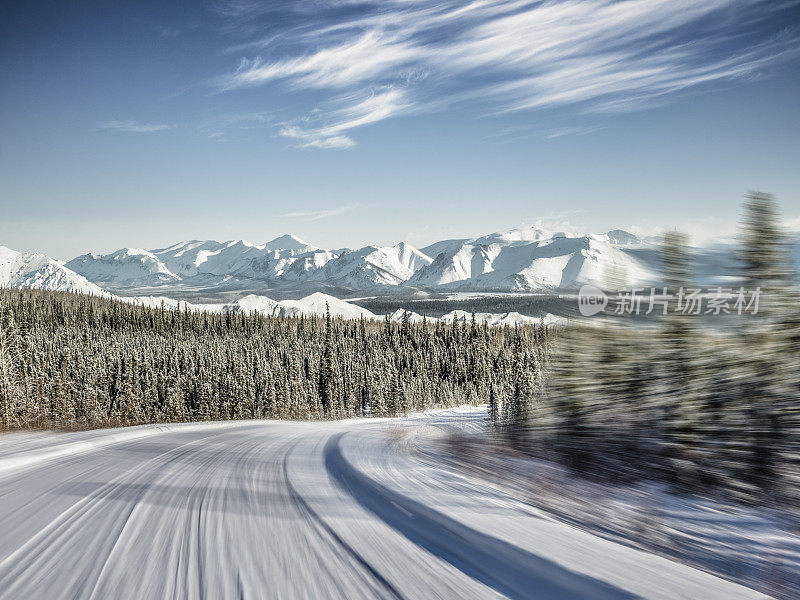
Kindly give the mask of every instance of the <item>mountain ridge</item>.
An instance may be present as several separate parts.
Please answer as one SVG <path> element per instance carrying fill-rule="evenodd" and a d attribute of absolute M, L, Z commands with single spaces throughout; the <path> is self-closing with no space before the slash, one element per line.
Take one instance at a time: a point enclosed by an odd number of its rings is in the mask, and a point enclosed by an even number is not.
<path fill-rule="evenodd" d="M 103 289 L 57 261 L 43 254 L 35 253 L 22 253 L 0 245 L 0 287 L 27 288 L 55 291 L 63 291 L 102 296 L 110 294 Z"/>
<path fill-rule="evenodd" d="M 634 235 L 619 229 L 603 234 L 579 234 L 562 231 L 552 231 L 531 225 L 478 237 L 443 240 L 419 249 L 404 241 L 390 246 L 369 245 L 356 249 L 325 250 L 291 234 L 285 234 L 261 245 L 242 240 L 216 241 L 191 240 L 152 250 L 123 248 L 107 255 L 85 254 L 70 261 L 65 265 L 95 284 L 115 290 L 125 290 L 166 285 L 181 287 L 201 286 L 223 289 L 246 283 L 266 289 L 312 289 L 315 285 L 353 291 L 365 291 L 404 287 L 482 291 L 525 291 L 571 289 L 583 283 L 602 279 L 605 271 L 628 274 L 633 282 L 641 282 L 651 278 L 653 271 L 627 250 L 641 245 L 641 240 Z"/>

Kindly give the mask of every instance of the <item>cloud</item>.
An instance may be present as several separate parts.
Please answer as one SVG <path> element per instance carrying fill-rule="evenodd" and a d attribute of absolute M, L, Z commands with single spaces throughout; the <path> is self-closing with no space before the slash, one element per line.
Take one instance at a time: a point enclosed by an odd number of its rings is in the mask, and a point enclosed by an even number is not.
<path fill-rule="evenodd" d="M 545 139 L 555 139 L 567 136 L 586 135 L 603 129 L 603 126 L 575 126 L 571 127 L 566 127 L 558 129 L 553 129 L 546 132 L 543 135 Z"/>
<path fill-rule="evenodd" d="M 384 73 L 420 57 L 418 49 L 393 37 L 374 30 L 357 38 L 332 47 L 321 50 L 313 54 L 266 64 L 261 58 L 241 61 L 238 70 L 223 83 L 223 89 L 255 86 L 279 79 L 287 80 L 294 88 L 344 88 L 370 80 L 374 80 Z"/>
<path fill-rule="evenodd" d="M 355 142 L 350 137 L 343 135 L 336 135 L 327 137 L 319 136 L 313 131 L 309 132 L 293 127 L 282 129 L 280 134 L 285 137 L 302 139 L 302 143 L 297 145 L 298 148 L 340 149 L 346 149 L 355 146 Z"/>
<path fill-rule="evenodd" d="M 383 120 L 401 112 L 407 107 L 406 93 L 403 89 L 388 88 L 372 93 L 364 99 L 351 99 L 325 117 L 329 119 L 326 124 L 319 123 L 318 118 L 306 117 L 294 122 L 285 124 L 279 132 L 281 136 L 298 140 L 298 148 L 325 148 L 342 149 L 354 146 L 355 142 L 346 134 L 349 130 Z"/>
<path fill-rule="evenodd" d="M 113 121 L 98 122 L 97 126 L 102 129 L 139 133 L 145 133 L 161 131 L 175 128 L 175 125 L 159 124 L 142 124 L 132 121 L 119 121 L 115 120 Z"/>
<path fill-rule="evenodd" d="M 203 119 L 199 121 L 195 124 L 198 128 L 206 132 L 212 137 L 219 137 L 223 134 L 241 130 L 250 130 L 269 125 L 274 125 L 274 119 L 272 114 L 267 112 L 242 112 L 240 113 L 226 113 Z"/>
<path fill-rule="evenodd" d="M 581 136 L 590 134 L 605 129 L 605 127 L 597 124 L 587 125 L 577 124 L 573 125 L 553 126 L 545 126 L 537 123 L 535 124 L 522 124 L 501 128 L 488 135 L 486 139 L 496 140 L 501 143 L 525 139 L 536 138 L 546 140 L 551 140 L 569 136 Z"/>
<path fill-rule="evenodd" d="M 766 19 L 795 0 L 553 0 L 547 2 L 526 0 L 441 0 L 423 3 L 404 0 L 362 0 L 355 9 L 346 1 L 327 4 L 296 2 L 281 6 L 232 0 L 220 11 L 257 39 L 237 46 L 242 52 L 256 48 L 264 54 L 241 59 L 237 68 L 217 81 L 222 91 L 266 85 L 282 85 L 288 90 L 327 93 L 322 111 L 283 126 L 280 135 L 299 140 L 299 147 L 342 148 L 354 145 L 349 129 L 412 111 L 424 112 L 459 105 L 476 105 L 483 114 L 514 113 L 569 107 L 583 115 L 637 110 L 669 101 L 676 95 L 692 88 L 749 76 L 797 52 L 798 36 L 790 32 L 772 37 Z M 368 100 L 384 106 L 361 106 L 355 99 L 369 94 Z"/>
<path fill-rule="evenodd" d="M 338 216 L 351 212 L 362 206 L 359 204 L 349 204 L 342 206 L 333 208 L 318 210 L 295 211 L 281 215 L 281 217 L 288 218 L 294 218 L 313 221 Z"/>

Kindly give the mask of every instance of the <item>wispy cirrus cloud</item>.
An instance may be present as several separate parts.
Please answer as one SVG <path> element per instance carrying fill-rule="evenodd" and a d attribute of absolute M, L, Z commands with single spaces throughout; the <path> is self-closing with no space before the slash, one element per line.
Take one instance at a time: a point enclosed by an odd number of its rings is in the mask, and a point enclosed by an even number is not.
<path fill-rule="evenodd" d="M 587 135 L 605 129 L 605 126 L 597 124 L 582 124 L 555 126 L 549 125 L 544 126 L 538 122 L 533 124 L 524 124 L 501 128 L 493 132 L 486 138 L 500 143 L 522 139 L 536 138 L 546 140 L 552 140 L 569 136 L 580 136 Z"/>
<path fill-rule="evenodd" d="M 349 213 L 361 207 L 361 204 L 349 204 L 342 206 L 318 210 L 311 210 L 295 211 L 281 215 L 281 217 L 313 221 L 338 216 Z"/>
<path fill-rule="evenodd" d="M 370 94 L 362 99 L 357 99 L 346 105 L 322 116 L 312 117 L 308 116 L 283 125 L 280 131 L 281 136 L 297 140 L 299 148 L 335 148 L 339 149 L 352 147 L 355 143 L 346 133 L 352 129 L 385 119 L 404 110 L 408 105 L 405 91 L 401 89 L 387 88 Z"/>
<path fill-rule="evenodd" d="M 192 125 L 212 139 L 218 139 L 227 138 L 233 134 L 245 132 L 274 124 L 274 118 L 270 113 L 262 112 L 241 112 L 237 113 L 224 113 L 198 121 Z"/>
<path fill-rule="evenodd" d="M 114 120 L 110 121 L 105 121 L 97 123 L 97 126 L 102 129 L 130 132 L 139 133 L 147 133 L 161 131 L 175 128 L 175 125 L 163 124 L 154 124 L 140 123 L 133 121 L 125 121 Z"/>
<path fill-rule="evenodd" d="M 231 132 L 250 130 L 275 124 L 275 117 L 270 112 L 240 112 L 236 113 L 224 113 L 202 119 L 182 123 L 181 128 L 185 130 L 196 130 L 212 138 L 219 138 Z M 175 129 L 178 125 L 161 123 L 141 123 L 134 121 L 113 120 L 99 122 L 95 125 L 100 129 L 137 133 L 149 133 Z"/>
<path fill-rule="evenodd" d="M 346 88 L 355 83 L 377 79 L 387 72 L 421 57 L 421 50 L 411 44 L 375 31 L 369 31 L 359 37 L 319 51 L 313 54 L 276 62 L 265 62 L 259 57 L 251 60 L 243 59 L 234 74 L 223 81 L 223 89 L 254 86 L 278 79 L 286 80 L 291 86 L 298 88 Z"/>
<path fill-rule="evenodd" d="M 220 11 L 252 39 L 236 49 L 261 53 L 241 59 L 237 68 L 217 81 L 223 91 L 277 84 L 289 91 L 313 91 L 329 94 L 323 109 L 282 127 L 280 134 L 299 141 L 299 147 L 344 148 L 354 145 L 351 129 L 413 111 L 439 110 L 454 105 L 477 105 L 486 114 L 530 112 L 569 106 L 578 114 L 632 111 L 668 101 L 685 90 L 750 76 L 797 51 L 798 36 L 793 31 L 774 32 L 764 25 L 770 15 L 792 4 L 795 0 L 498 0 L 443 0 L 424 2 L 401 0 L 364 0 L 355 7 L 349 2 L 296 2 L 289 5 L 232 0 Z"/>

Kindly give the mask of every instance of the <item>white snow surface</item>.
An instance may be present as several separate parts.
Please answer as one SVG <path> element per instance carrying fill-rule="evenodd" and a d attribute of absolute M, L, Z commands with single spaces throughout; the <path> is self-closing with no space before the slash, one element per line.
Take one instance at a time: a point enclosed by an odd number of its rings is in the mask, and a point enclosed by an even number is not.
<path fill-rule="evenodd" d="M 80 293 L 106 297 L 151 308 L 165 308 L 169 310 L 183 310 L 217 312 L 255 312 L 275 317 L 323 316 L 328 304 L 332 317 L 347 319 L 380 319 L 384 318 L 357 305 L 324 293 L 316 292 L 299 299 L 277 301 L 265 296 L 250 294 L 233 302 L 210 304 L 197 304 L 162 296 L 142 296 L 124 297 L 111 294 L 54 260 L 42 255 L 25 254 L 0 246 L 0 287 L 29 288 Z M 405 244 L 398 244 L 380 255 L 397 261 L 409 269 L 425 263 L 425 257 Z M 539 319 L 513 313 L 478 313 L 475 317 L 481 322 L 485 321 L 492 325 L 538 323 Z M 139 257 L 148 261 L 154 254 L 144 250 L 134 251 L 128 250 L 123 253 L 115 253 L 118 259 L 127 263 L 130 257 Z M 454 316 L 470 319 L 471 315 L 463 311 L 453 311 L 442 317 L 443 321 L 452 322 Z M 186 255 L 186 250 L 195 251 L 198 247 L 189 243 L 172 248 L 170 252 Z M 401 308 L 389 315 L 390 320 L 401 322 L 405 311 Z M 413 312 L 409 314 L 412 322 L 422 322 L 422 316 Z M 549 315 L 544 319 L 546 323 L 554 322 L 555 318 Z M 231 246 L 245 246 L 240 242 L 230 242 Z M 140 262 L 129 263 L 135 271 Z"/>
<path fill-rule="evenodd" d="M 175 274 L 151 252 L 145 250 L 133 248 L 124 248 L 108 255 L 100 255 L 88 254 L 75 258 L 65 265 L 72 270 L 79 271 L 86 277 L 95 282 L 104 283 L 109 282 L 139 284 L 157 284 L 163 282 L 171 282 L 180 281 L 181 277 Z"/>
<path fill-rule="evenodd" d="M 260 246 L 243 240 L 233 240 L 225 242 L 193 240 L 179 243 L 166 248 L 147 251 L 136 249 L 124 248 L 108 255 L 87 254 L 72 260 L 67 265 L 97 282 L 133 287 L 190 280 L 194 277 L 201 276 L 211 277 L 213 283 L 225 283 L 229 278 L 267 280 L 279 278 L 288 272 L 303 273 L 317 269 L 336 256 L 305 242 L 292 235 L 285 235 Z"/>
<path fill-rule="evenodd" d="M 587 282 L 605 284 L 613 279 L 615 287 L 654 280 L 657 276 L 653 271 L 636 258 L 600 236 L 576 236 L 562 232 L 552 234 L 536 229 L 523 231 L 517 230 L 503 234 L 495 234 L 451 246 L 439 252 L 432 264 L 414 274 L 408 281 L 409 285 L 465 290 L 522 290 L 573 289 Z"/>
<path fill-rule="evenodd" d="M 249 295 L 230 303 L 208 304 L 195 304 L 163 297 L 154 296 L 123 298 L 117 299 L 152 308 L 164 307 L 171 310 L 183 310 L 215 312 L 242 312 L 246 313 L 257 312 L 261 314 L 276 317 L 323 316 L 326 312 L 326 303 L 329 308 L 331 316 L 346 319 L 358 319 L 362 316 L 366 319 L 376 319 L 380 318 L 369 311 L 356 305 L 327 294 L 317 292 L 297 300 L 288 300 L 276 301 L 265 296 Z"/>
<path fill-rule="evenodd" d="M 265 248 L 268 250 L 292 250 L 298 252 L 309 252 L 319 250 L 321 249 L 307 242 L 292 234 L 285 234 L 270 241 L 265 244 Z"/>
<path fill-rule="evenodd" d="M 500 291 L 570 289 L 587 282 L 605 284 L 612 275 L 624 284 L 644 283 L 654 278 L 653 269 L 642 262 L 635 252 L 642 244 L 636 236 L 618 229 L 602 234 L 582 234 L 528 226 L 469 239 L 452 239 L 434 243 L 420 250 L 403 241 L 391 246 L 368 246 L 358 249 L 323 250 L 289 233 L 260 245 L 241 240 L 222 242 L 193 240 L 154 250 L 124 248 L 108 255 L 87 254 L 70 261 L 68 266 L 97 284 L 130 288 L 163 284 L 193 286 L 200 277 L 204 286 L 228 286 L 245 281 L 261 281 L 288 287 L 318 283 L 356 290 L 367 290 L 388 286 L 404 286 L 455 290 Z"/>
<path fill-rule="evenodd" d="M 788 600 L 800 597 L 800 537 L 796 525 L 796 512 L 739 504 L 709 495 L 672 494 L 666 485 L 650 482 L 625 482 L 581 478 L 564 466 L 511 452 L 501 439 L 490 433 L 485 416 L 474 412 L 436 421 L 431 414 L 431 428 L 414 430 L 403 442 L 410 452 L 440 468 L 450 467 L 513 495 L 534 510 L 542 510 L 547 516 L 607 539 L 670 558 L 734 581 L 775 597 Z"/>
<path fill-rule="evenodd" d="M 431 263 L 432 259 L 403 241 L 393 246 L 382 247 L 368 246 L 358 250 L 345 252 L 328 262 L 320 269 L 314 273 L 311 279 L 358 289 L 370 288 L 375 286 L 386 285 L 396 286 L 406 281 L 418 270 Z"/>
<path fill-rule="evenodd" d="M 440 411 L 404 419 L 366 419 L 319 423 L 256 421 L 143 427 L 75 433 L 0 435 L 0 588 L 4 597 L 29 599 L 94 598 L 456 598 L 695 598 L 728 600 L 765 597 L 752 590 L 668 559 L 597 537 L 556 520 L 498 489 L 405 451 L 404 441 L 432 428 L 459 426 L 469 415 L 463 411 Z"/>
<path fill-rule="evenodd" d="M 323 293 L 317 292 L 299 300 L 286 300 L 277 302 L 277 309 L 273 312 L 273 316 L 279 316 L 324 315 L 326 311 L 326 303 L 332 316 L 347 319 L 357 319 L 362 316 L 366 319 L 377 319 L 378 317 L 366 309 Z"/>
<path fill-rule="evenodd" d="M 385 247 L 369 246 L 356 250 L 329 251 L 318 248 L 288 233 L 260 246 L 240 239 L 224 242 L 194 240 L 176 244 L 167 248 L 146 251 L 132 248 L 124 248 L 108 255 L 87 254 L 72 260 L 67 265 L 95 282 L 123 287 L 142 287 L 166 283 L 182 282 L 189 285 L 194 277 L 205 277 L 206 284 L 223 286 L 233 281 L 252 280 L 286 284 L 321 282 L 359 289 L 387 285 L 396 286 L 406 281 L 418 270 L 430 264 L 432 259 L 412 246 L 404 242 Z"/>
<path fill-rule="evenodd" d="M 507 325 L 512 327 L 515 325 L 537 325 L 541 323 L 548 325 L 555 324 L 563 322 L 563 318 L 548 313 L 542 317 L 534 317 L 523 315 L 517 312 L 496 313 L 476 312 L 475 315 L 476 322 L 481 324 L 485 322 L 490 326 L 502 326 Z M 451 323 L 455 320 L 471 322 L 472 317 L 472 313 L 462 310 L 454 310 L 442 316 L 441 320 L 447 323 Z"/>
<path fill-rule="evenodd" d="M 27 288 L 55 291 L 64 291 L 101 296 L 110 295 L 101 288 L 57 261 L 42 254 L 22 253 L 0 245 L 0 287 Z"/>
<path fill-rule="evenodd" d="M 158 249 L 123 248 L 107 255 L 85 254 L 66 263 L 66 267 L 103 288 L 129 295 L 140 289 L 148 294 L 155 285 L 181 289 L 209 288 L 254 290 L 261 286 L 303 293 L 324 287 L 378 293 L 381 288 L 404 288 L 410 293 L 423 291 L 452 292 L 517 292 L 573 290 L 589 282 L 611 289 L 655 284 L 660 279 L 657 246 L 652 238 L 642 238 L 620 229 L 594 234 L 549 230 L 534 225 L 471 238 L 441 240 L 418 250 L 404 241 L 392 246 L 368 246 L 358 249 L 324 250 L 288 233 L 261 245 L 237 239 L 224 242 L 193 240 Z M 692 249 L 696 277 L 703 285 L 735 283 L 738 273 L 735 248 L 729 243 Z M 800 265 L 800 238 L 792 238 L 792 258 Z M 50 272 L 38 278 L 27 278 L 39 284 L 53 277 Z"/>
<path fill-rule="evenodd" d="M 390 321 L 401 323 L 407 314 L 410 322 L 415 323 L 419 323 L 423 321 L 423 316 L 417 313 L 400 308 L 393 312 L 388 315 Z M 435 321 L 437 319 L 427 318 L 429 322 Z"/>

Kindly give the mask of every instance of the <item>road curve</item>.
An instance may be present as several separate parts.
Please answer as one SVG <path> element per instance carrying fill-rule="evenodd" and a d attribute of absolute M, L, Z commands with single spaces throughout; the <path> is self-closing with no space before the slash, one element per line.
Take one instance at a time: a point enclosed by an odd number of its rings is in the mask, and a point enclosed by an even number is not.
<path fill-rule="evenodd" d="M 760 594 L 688 567 L 603 540 L 556 521 L 479 482 L 432 466 L 400 450 L 399 440 L 432 424 L 430 416 L 399 420 L 355 420 L 329 423 L 237 422 L 143 427 L 65 434 L 6 434 L 0 440 L 0 599 L 99 598 L 420 598 L 758 598 Z M 460 412 L 436 415 L 436 426 L 464 418 Z"/>

